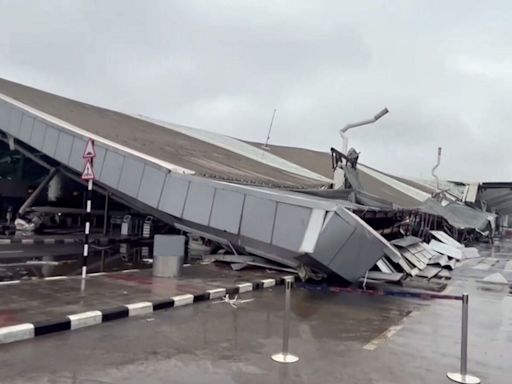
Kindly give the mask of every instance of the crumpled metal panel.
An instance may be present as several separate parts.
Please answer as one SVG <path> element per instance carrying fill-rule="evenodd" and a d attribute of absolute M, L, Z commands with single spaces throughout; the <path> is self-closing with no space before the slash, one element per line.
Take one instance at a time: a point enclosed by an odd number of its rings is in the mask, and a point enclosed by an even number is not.
<path fill-rule="evenodd" d="M 396 255 L 397 251 L 381 236 L 363 221 L 351 212 L 341 207 L 327 217 L 322 231 L 319 237 L 316 250 L 310 256 L 336 274 L 351 282 L 355 282 L 360 277 L 364 275 L 379 259 L 385 255 L 386 251 Z"/>
<path fill-rule="evenodd" d="M 396 239 L 391 241 L 390 243 L 396 246 L 406 248 L 419 243 L 423 241 L 419 238 L 414 236 L 407 236 L 405 237 Z"/>
<path fill-rule="evenodd" d="M 486 235 L 492 227 L 496 216 L 488 212 L 480 211 L 458 203 L 450 203 L 443 205 L 433 198 L 429 198 L 418 208 L 423 212 L 441 216 L 447 220 L 453 227 L 460 229 L 474 229 Z"/>

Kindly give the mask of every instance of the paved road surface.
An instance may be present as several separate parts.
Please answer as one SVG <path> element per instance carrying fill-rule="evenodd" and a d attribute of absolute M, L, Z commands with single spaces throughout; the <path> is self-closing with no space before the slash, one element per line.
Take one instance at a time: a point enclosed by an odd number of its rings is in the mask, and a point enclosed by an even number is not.
<path fill-rule="evenodd" d="M 237 383 L 250 384 L 273 383 L 371 383 L 375 384 L 448 383 L 445 372 L 458 369 L 460 303 L 453 301 L 417 301 L 386 297 L 372 297 L 345 294 L 341 295 L 295 290 L 293 295 L 290 349 L 301 357 L 298 363 L 286 366 L 274 363 L 269 356 L 280 350 L 283 288 L 278 288 L 245 294 L 243 298 L 255 298 L 235 309 L 226 304 L 201 303 L 136 319 L 122 320 L 83 330 L 41 337 L 34 340 L 3 346 L 0 350 L 2 365 L 2 383 L 72 383 L 77 384 L 138 383 Z M 512 319 L 512 298 L 507 295 L 508 287 L 482 287 L 461 280 L 452 287 L 453 293 L 468 289 L 471 295 L 470 327 L 471 331 L 469 369 L 486 383 L 509 384 Z"/>

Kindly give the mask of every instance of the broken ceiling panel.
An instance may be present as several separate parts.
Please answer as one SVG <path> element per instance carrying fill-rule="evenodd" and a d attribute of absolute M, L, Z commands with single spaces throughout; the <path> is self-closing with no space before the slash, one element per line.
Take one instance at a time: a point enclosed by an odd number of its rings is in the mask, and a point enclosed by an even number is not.
<path fill-rule="evenodd" d="M 401 247 L 409 247 L 412 245 L 422 242 L 423 241 L 419 238 L 414 236 L 408 236 L 401 238 L 390 241 L 390 243 L 396 246 Z"/>
<path fill-rule="evenodd" d="M 462 250 L 438 241 L 436 240 L 431 240 L 429 244 L 430 247 L 436 251 L 443 254 L 455 259 L 460 260 L 462 259 Z"/>
<path fill-rule="evenodd" d="M 444 232 L 442 231 L 435 231 L 431 230 L 430 233 L 440 241 L 446 244 L 453 246 L 453 247 L 460 248 L 464 247 L 464 245 L 460 243 L 456 240 Z"/>

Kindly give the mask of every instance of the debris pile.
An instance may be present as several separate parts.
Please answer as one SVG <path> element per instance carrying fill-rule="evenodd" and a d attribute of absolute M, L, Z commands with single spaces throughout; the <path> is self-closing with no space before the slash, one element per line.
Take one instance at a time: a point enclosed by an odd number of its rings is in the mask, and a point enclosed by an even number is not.
<path fill-rule="evenodd" d="M 392 282 L 397 282 L 403 279 L 407 276 L 431 279 L 435 277 L 440 278 L 450 278 L 450 270 L 454 269 L 457 261 L 471 258 L 480 257 L 477 248 L 466 247 L 458 242 L 447 234 L 441 231 L 430 231 L 432 239 L 428 244 L 418 237 L 412 236 L 408 236 L 390 241 L 390 243 L 397 248 L 401 256 L 397 258 L 395 254 L 391 257 L 387 255 L 377 262 L 375 270 L 369 271 L 366 277 L 373 280 Z"/>

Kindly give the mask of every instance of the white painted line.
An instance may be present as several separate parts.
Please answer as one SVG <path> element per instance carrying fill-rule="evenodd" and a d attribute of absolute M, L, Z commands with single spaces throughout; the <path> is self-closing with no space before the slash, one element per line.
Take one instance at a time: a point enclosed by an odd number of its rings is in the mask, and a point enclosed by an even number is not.
<path fill-rule="evenodd" d="M 60 280 L 69 278 L 69 276 L 52 276 L 48 277 L 45 277 L 44 280 Z"/>
<path fill-rule="evenodd" d="M 85 312 L 77 314 L 67 316 L 71 322 L 71 330 L 74 330 L 80 328 L 91 326 L 102 323 L 102 313 L 99 311 L 88 311 L 90 312 Z"/>
<path fill-rule="evenodd" d="M 105 275 L 108 273 L 106 272 L 97 272 L 95 273 L 89 273 L 88 276 L 100 276 Z"/>
<path fill-rule="evenodd" d="M 43 239 L 43 243 L 46 244 L 55 244 L 55 239 L 51 238 L 53 239 Z"/>
<path fill-rule="evenodd" d="M 65 239 L 63 240 L 64 244 L 71 244 L 75 243 L 75 239 Z"/>
<path fill-rule="evenodd" d="M 0 328 L 0 344 L 10 343 L 13 342 L 32 338 L 35 336 L 34 329 L 34 325 L 30 323 L 23 323 L 25 324 L 20 324 L 12 326 L 4 327 Z"/>
<path fill-rule="evenodd" d="M 187 267 L 191 266 L 191 264 L 183 264 L 183 267 Z"/>
<path fill-rule="evenodd" d="M 237 284 L 237 285 L 239 289 L 239 293 L 241 293 L 248 292 L 253 290 L 253 287 L 251 283 L 239 283 L 241 284 Z"/>
<path fill-rule="evenodd" d="M 396 325 L 391 326 L 384 332 L 371 341 L 367 344 L 363 346 L 363 349 L 371 351 L 375 350 L 379 346 L 384 343 L 396 333 L 404 326 L 406 320 L 418 314 L 418 312 L 414 311 L 409 314 L 409 315 L 405 317 Z"/>
<path fill-rule="evenodd" d="M 138 302 L 140 303 L 135 303 L 126 305 L 129 311 L 129 317 L 134 316 L 141 315 L 153 312 L 153 306 L 151 302 Z"/>
<path fill-rule="evenodd" d="M 11 240 L 9 239 L 0 239 L 0 245 L 9 245 L 11 244 Z"/>
<path fill-rule="evenodd" d="M 206 291 L 210 294 L 209 295 L 210 300 L 213 299 L 224 297 L 226 294 L 226 289 L 224 288 L 219 288 L 215 289 L 208 290 Z"/>
<path fill-rule="evenodd" d="M 174 300 L 174 307 L 186 305 L 194 303 L 193 302 L 194 296 L 190 294 L 184 294 L 182 295 L 178 295 L 170 298 Z"/>
<path fill-rule="evenodd" d="M 10 281 L 4 281 L 0 282 L 0 285 L 9 285 L 16 284 L 22 282 L 19 280 L 14 280 Z"/>
<path fill-rule="evenodd" d="M 21 242 L 22 244 L 29 245 L 33 245 L 34 243 L 34 239 L 22 239 Z"/>
<path fill-rule="evenodd" d="M 260 281 L 263 283 L 263 287 L 266 288 L 275 286 L 276 282 L 275 279 L 264 279 Z"/>
<path fill-rule="evenodd" d="M 135 272 L 141 270 L 139 269 L 127 269 L 129 270 L 125 270 L 119 271 L 123 273 Z"/>
<path fill-rule="evenodd" d="M 20 253 L 24 253 L 24 251 L 22 250 L 13 250 L 9 251 L 0 251 L 0 254 L 7 254 Z"/>

